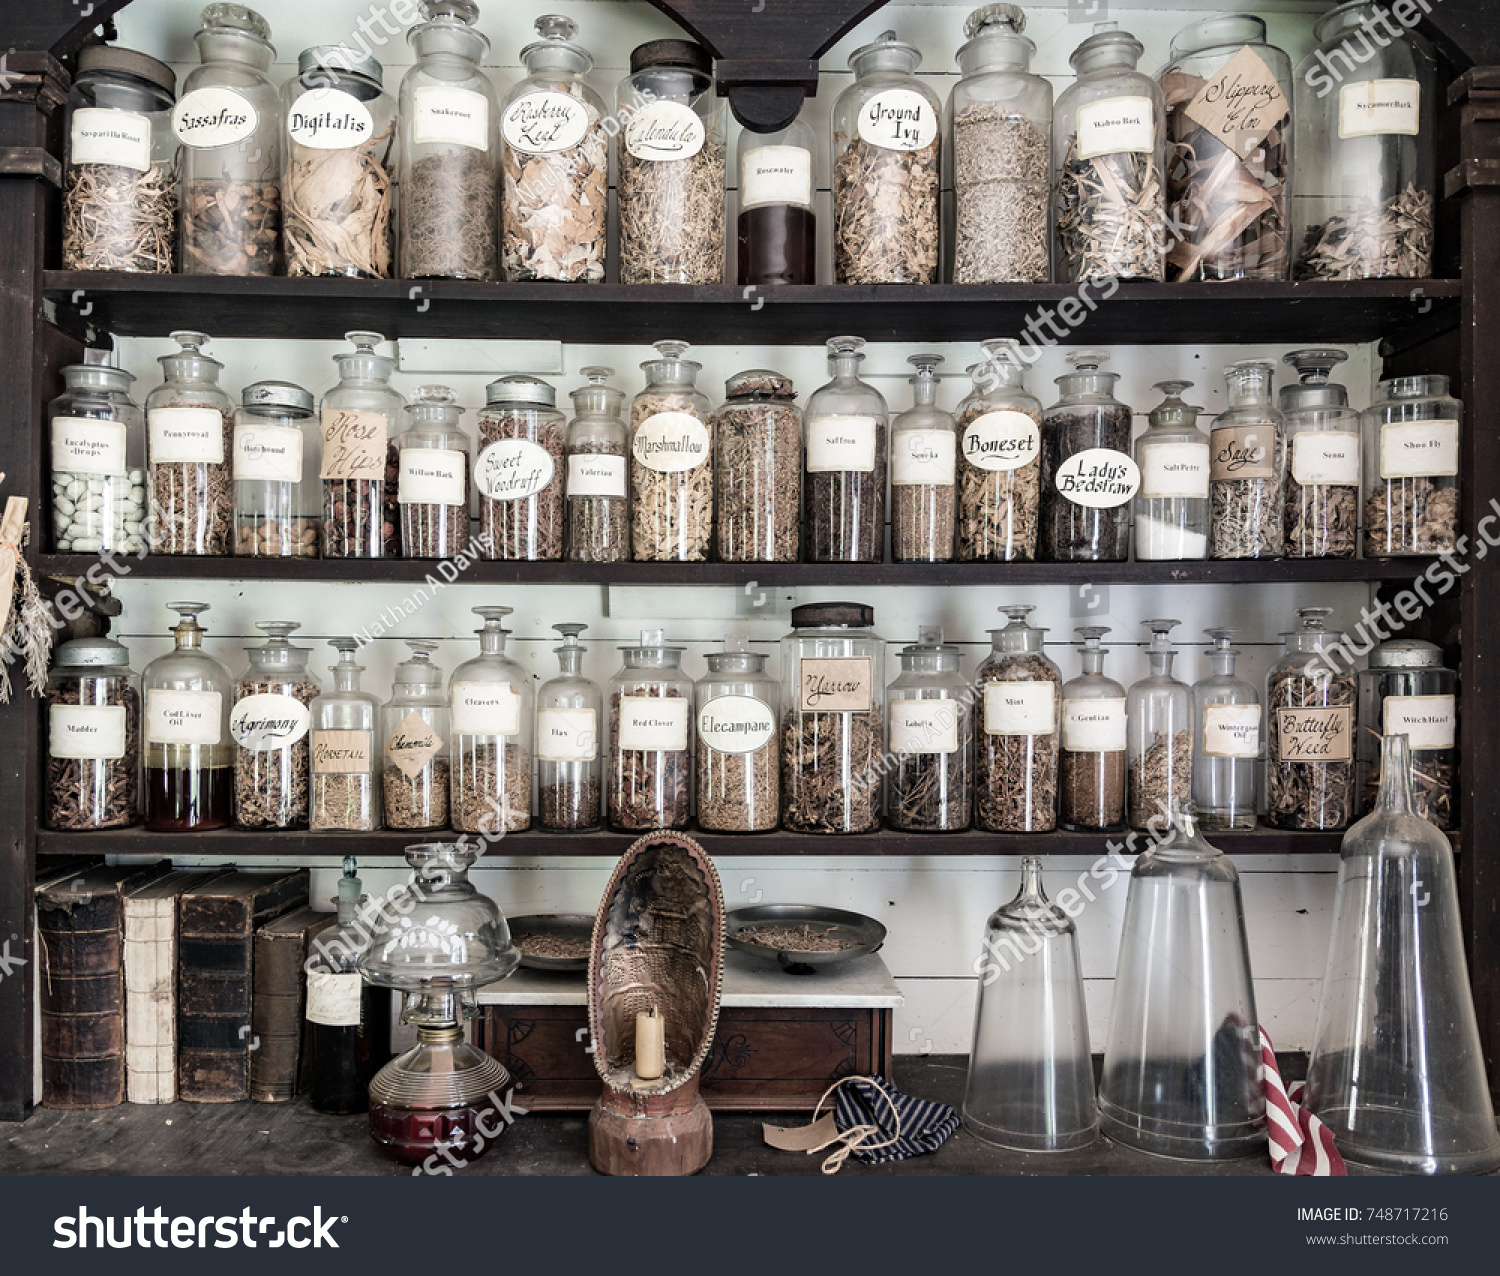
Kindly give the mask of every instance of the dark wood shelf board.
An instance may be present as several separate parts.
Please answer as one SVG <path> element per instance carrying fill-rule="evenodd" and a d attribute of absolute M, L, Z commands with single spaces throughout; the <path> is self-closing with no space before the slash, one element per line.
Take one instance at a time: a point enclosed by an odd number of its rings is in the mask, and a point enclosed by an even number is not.
<path fill-rule="evenodd" d="M 221 337 L 323 339 L 350 328 L 374 328 L 391 337 L 545 339 L 591 343 L 646 343 L 668 330 L 690 333 L 699 344 L 816 344 L 849 329 L 872 341 L 974 341 L 1000 333 L 1022 334 L 1031 317 L 1080 294 L 1077 285 L 848 285 L 749 290 L 734 286 L 609 285 L 279 278 L 219 278 L 48 271 L 43 284 L 57 324 L 129 336 L 160 336 L 189 325 Z M 1306 283 L 1126 284 L 1106 300 L 1096 287 L 1097 309 L 1072 325 L 1091 344 L 1362 342 L 1392 337 L 1413 323 L 1458 322 L 1459 280 L 1310 282 Z M 1041 338 L 1057 343 L 1063 336 L 1039 323 Z"/>

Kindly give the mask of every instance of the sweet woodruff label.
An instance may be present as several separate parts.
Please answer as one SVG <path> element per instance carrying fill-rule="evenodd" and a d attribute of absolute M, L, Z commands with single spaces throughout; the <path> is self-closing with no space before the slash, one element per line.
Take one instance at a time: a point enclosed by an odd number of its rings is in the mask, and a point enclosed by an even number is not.
<path fill-rule="evenodd" d="M 763 748 L 775 735 L 776 726 L 774 709 L 753 697 L 729 695 L 712 698 L 700 709 L 698 717 L 698 735 L 705 745 L 715 752 L 734 754 L 748 754 Z"/>
<path fill-rule="evenodd" d="M 369 773 L 372 769 L 371 752 L 373 741 L 371 732 L 362 730 L 318 730 L 312 734 L 311 759 L 313 773 L 321 775 Z"/>
<path fill-rule="evenodd" d="M 1456 701 L 1453 695 L 1429 696 L 1389 696 L 1383 700 L 1383 733 L 1389 735 L 1406 734 L 1411 751 L 1452 750 L 1456 741 Z"/>
<path fill-rule="evenodd" d="M 657 472 L 683 472 L 697 468 L 708 461 L 710 446 L 710 432 L 700 419 L 687 412 L 669 411 L 654 414 L 640 423 L 632 438 L 632 455 L 637 463 Z"/>
<path fill-rule="evenodd" d="M 390 762 L 409 778 L 414 778 L 443 747 L 444 739 L 415 711 L 411 711 L 399 724 L 386 740 L 385 750 Z"/>
<path fill-rule="evenodd" d="M 1211 475 L 1213 482 L 1275 479 L 1277 431 L 1275 425 L 1267 424 L 1228 427 L 1213 430 L 1211 434 L 1212 464 Z"/>
<path fill-rule="evenodd" d="M 1276 760 L 1283 763 L 1298 762 L 1328 763 L 1349 761 L 1352 757 L 1352 708 L 1348 706 L 1277 709 L 1276 714 L 1277 740 L 1275 750 Z"/>
<path fill-rule="evenodd" d="M 539 760 L 546 762 L 589 762 L 598 756 L 598 725 L 596 712 L 590 708 L 545 708 L 538 711 L 537 726 L 537 746 Z"/>
<path fill-rule="evenodd" d="M 1052 735 L 1057 730 L 1057 688 L 1051 681 L 1025 682 L 1003 680 L 984 684 L 983 693 L 984 730 L 986 734 L 1015 737 L 1035 737 Z"/>
<path fill-rule="evenodd" d="M 288 748 L 302 739 L 310 728 L 309 708 L 291 696 L 279 694 L 254 694 L 238 700 L 231 710 L 230 729 L 232 737 L 241 748 L 254 752 L 270 752 Z"/>
<path fill-rule="evenodd" d="M 798 707 L 801 712 L 869 712 L 873 706 L 873 663 L 871 657 L 844 657 L 822 658 L 807 657 L 800 660 L 798 674 L 799 678 Z"/>
<path fill-rule="evenodd" d="M 555 471 L 554 459 L 545 448 L 529 440 L 517 439 L 500 439 L 488 445 L 480 452 L 475 465 L 475 485 L 481 494 L 495 500 L 513 501 L 530 498 L 543 491 L 552 481 Z"/>
<path fill-rule="evenodd" d="M 126 756 L 126 708 L 122 705 L 55 705 L 50 707 L 48 749 L 50 757 L 60 759 L 116 760 Z"/>
<path fill-rule="evenodd" d="M 680 752 L 687 750 L 689 727 L 689 701 L 684 697 L 668 697 L 621 695 L 619 702 L 619 747 L 626 751 Z"/>
<path fill-rule="evenodd" d="M 216 745 L 220 742 L 222 702 L 220 692 L 200 690 L 149 689 L 146 694 L 146 741 L 153 744 L 188 745 Z"/>
<path fill-rule="evenodd" d="M 1204 706 L 1202 726 L 1203 751 L 1206 756 L 1229 758 L 1255 758 L 1259 756 L 1262 712 L 1260 705 L 1209 704 Z"/>
<path fill-rule="evenodd" d="M 1120 752 L 1126 749 L 1126 700 L 1122 698 L 1063 700 L 1061 748 L 1069 752 Z"/>
<path fill-rule="evenodd" d="M 95 420 L 70 417 L 56 417 L 51 426 L 52 472 L 116 476 L 127 473 L 126 448 L 126 427 L 123 422 Z"/>

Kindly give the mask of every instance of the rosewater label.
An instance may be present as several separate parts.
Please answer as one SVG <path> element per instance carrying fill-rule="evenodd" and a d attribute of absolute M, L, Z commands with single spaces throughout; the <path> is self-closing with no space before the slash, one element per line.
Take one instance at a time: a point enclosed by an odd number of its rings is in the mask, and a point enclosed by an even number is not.
<path fill-rule="evenodd" d="M 740 207 L 774 204 L 786 204 L 810 207 L 812 200 L 811 156 L 807 150 L 796 146 L 770 145 L 755 148 L 743 154 L 741 161 L 740 186 Z"/>

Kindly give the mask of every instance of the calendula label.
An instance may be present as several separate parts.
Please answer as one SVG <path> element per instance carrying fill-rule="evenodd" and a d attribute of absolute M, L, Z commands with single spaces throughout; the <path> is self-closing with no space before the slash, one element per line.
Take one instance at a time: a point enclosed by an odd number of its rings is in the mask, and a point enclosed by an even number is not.
<path fill-rule="evenodd" d="M 748 754 L 763 748 L 774 737 L 776 729 L 775 711 L 768 705 L 752 697 L 729 695 L 712 698 L 698 712 L 698 736 L 711 751 L 733 754 Z"/>
<path fill-rule="evenodd" d="M 1204 755 L 1211 757 L 1238 758 L 1255 758 L 1259 756 L 1262 713 L 1261 705 L 1206 704 L 1203 709 L 1202 734 Z"/>
<path fill-rule="evenodd" d="M 964 711 L 953 700 L 929 699 L 925 700 L 894 700 L 889 705 L 889 746 L 892 752 L 899 754 L 951 754 L 958 750 L 958 719 Z"/>
<path fill-rule="evenodd" d="M 909 152 L 924 149 L 936 140 L 938 128 L 937 112 L 925 96 L 911 89 L 895 88 L 876 93 L 860 109 L 857 126 L 861 141 L 886 149 Z"/>
<path fill-rule="evenodd" d="M 475 483 L 480 494 L 495 500 L 512 501 L 530 498 L 545 490 L 552 482 L 555 471 L 555 464 L 551 455 L 545 448 L 528 440 L 518 439 L 501 439 L 487 446 L 480 452 L 475 465 Z"/>
<path fill-rule="evenodd" d="M 1095 448 L 1076 453 L 1058 467 L 1054 480 L 1058 493 L 1075 504 L 1091 508 L 1113 508 L 1126 504 L 1134 497 L 1140 486 L 1140 471 L 1133 459 L 1124 453 L 1104 448 Z"/>
<path fill-rule="evenodd" d="M 152 127 L 149 117 L 135 112 L 91 107 L 81 107 L 73 111 L 70 124 L 69 162 L 73 165 L 106 165 L 126 168 L 143 173 L 150 170 L 152 151 Z"/>
<path fill-rule="evenodd" d="M 257 127 L 258 114 L 251 101 L 232 89 L 214 86 L 196 89 L 183 96 L 172 112 L 172 126 L 175 136 L 183 145 L 196 149 L 210 149 L 236 144 L 250 137 Z"/>
<path fill-rule="evenodd" d="M 1429 696 L 1389 696 L 1384 699 L 1382 710 L 1382 728 L 1385 735 L 1406 735 L 1411 751 L 1450 750 L 1456 745 L 1456 699 L 1451 695 Z"/>
<path fill-rule="evenodd" d="M 1253 47 L 1246 45 L 1214 77 L 1206 82 L 1185 109 L 1186 115 L 1242 157 L 1261 145 L 1270 131 L 1283 125 L 1289 113 L 1288 103 L 1274 74 Z"/>
<path fill-rule="evenodd" d="M 115 476 L 127 473 L 126 444 L 126 427 L 123 422 L 94 420 L 72 417 L 56 417 L 51 424 L 51 461 L 54 474 L 67 473 Z"/>
<path fill-rule="evenodd" d="M 385 741 L 385 751 L 388 758 L 407 778 L 415 778 L 444 746 L 444 740 L 418 712 L 412 710 L 398 725 Z"/>
<path fill-rule="evenodd" d="M 803 657 L 799 663 L 798 707 L 802 712 L 869 712 L 873 706 L 873 666 L 871 657 L 839 657 L 825 658 Z"/>
<path fill-rule="evenodd" d="M 569 455 L 565 494 L 570 497 L 597 497 L 623 499 L 626 495 L 626 458 L 622 455 L 594 454 Z"/>
<path fill-rule="evenodd" d="M 1276 475 L 1277 430 L 1273 424 L 1266 423 L 1214 429 L 1211 433 L 1212 464 L 1211 477 L 1214 482 L 1275 479 Z"/>
<path fill-rule="evenodd" d="M 1440 420 L 1386 424 L 1380 430 L 1380 477 L 1384 480 L 1424 477 L 1452 477 L 1457 475 L 1459 463 L 1458 421 Z"/>
<path fill-rule="evenodd" d="M 684 752 L 688 746 L 689 718 L 689 700 L 683 696 L 665 697 L 638 695 L 621 695 L 619 702 L 619 722 L 618 747 L 625 751 Z"/>
<path fill-rule="evenodd" d="M 236 426 L 233 437 L 234 450 L 233 473 L 236 480 L 261 481 L 296 484 L 301 482 L 304 438 L 302 431 L 294 427 L 257 424 Z"/>
<path fill-rule="evenodd" d="M 522 96 L 504 110 L 501 127 L 505 142 L 513 148 L 526 154 L 545 155 L 554 154 L 574 148 L 583 140 L 590 126 L 590 110 L 583 101 L 569 93 L 553 90 L 542 90 Z"/>
<path fill-rule="evenodd" d="M 459 506 L 467 504 L 466 479 L 467 455 L 450 449 L 402 448 L 399 454 L 398 501 L 402 504 L 426 504 Z"/>
<path fill-rule="evenodd" d="M 810 473 L 836 472 L 849 473 L 871 473 L 875 467 L 877 432 L 877 419 L 867 416 L 834 416 L 809 419 L 806 424 L 806 470 Z"/>
<path fill-rule="evenodd" d="M 1101 155 L 1121 153 L 1153 153 L 1157 147 L 1154 105 L 1150 98 L 1137 96 L 1118 96 L 1082 105 L 1078 111 L 1076 156 L 1081 159 L 1090 159 Z"/>
<path fill-rule="evenodd" d="M 1057 731 L 1057 686 L 1049 681 L 1026 682 L 1001 680 L 983 684 L 983 719 L 985 734 L 1018 737 L 1050 736 Z"/>
<path fill-rule="evenodd" d="M 638 464 L 657 472 L 684 472 L 698 468 L 707 462 L 710 452 L 710 434 L 704 423 L 692 414 L 679 411 L 654 413 L 639 424 L 632 437 L 632 456 Z"/>
<path fill-rule="evenodd" d="M 221 464 L 225 461 L 224 418 L 213 408 L 184 407 L 156 408 L 148 413 L 148 429 L 151 463 Z"/>
<path fill-rule="evenodd" d="M 955 482 L 956 458 L 956 438 L 952 430 L 907 430 L 896 432 L 892 437 L 892 485 L 897 486 L 933 486 L 952 487 Z"/>
<path fill-rule="evenodd" d="M 520 729 L 521 695 L 507 683 L 461 681 L 453 684 L 451 694 L 453 735 L 494 736 L 506 737 L 517 735 Z"/>
<path fill-rule="evenodd" d="M 1339 98 L 1338 133 L 1341 140 L 1381 135 L 1416 136 L 1420 133 L 1421 87 L 1419 81 L 1407 79 L 1374 79 L 1341 85 Z"/>
<path fill-rule="evenodd" d="M 1008 471 L 1018 469 L 1038 459 L 1040 439 L 1038 425 L 1029 415 L 1012 410 L 999 410 L 986 413 L 975 419 L 963 430 L 962 455 L 967 464 L 986 471 Z"/>
<path fill-rule="evenodd" d="M 1274 760 L 1285 763 L 1304 762 L 1326 763 L 1351 761 L 1352 755 L 1352 708 L 1348 706 L 1277 709 L 1276 714 L 1277 741 Z"/>
<path fill-rule="evenodd" d="M 349 774 L 367 774 L 372 771 L 371 751 L 373 742 L 371 732 L 363 730 L 320 730 L 313 732 L 311 748 L 311 768 L 314 775 Z"/>
<path fill-rule="evenodd" d="M 48 752 L 51 757 L 61 759 L 115 760 L 126 757 L 126 708 L 122 705 L 52 705 L 49 710 Z"/>
<path fill-rule="evenodd" d="M 1118 752 L 1126 750 L 1126 700 L 1122 698 L 1063 700 L 1061 748 L 1069 752 Z"/>
<path fill-rule="evenodd" d="M 1291 445 L 1291 469 L 1293 480 L 1299 485 L 1358 486 L 1360 479 L 1360 438 L 1357 433 L 1338 431 L 1303 431 L 1293 437 Z"/>
<path fill-rule="evenodd" d="M 323 447 L 320 478 L 326 480 L 363 481 L 382 481 L 385 475 L 387 456 L 388 422 L 383 413 L 340 409 L 323 409 L 321 416 Z"/>
<path fill-rule="evenodd" d="M 693 110 L 684 103 L 657 99 L 631 114 L 624 128 L 625 149 L 634 158 L 647 161 L 662 162 L 691 158 L 700 152 L 707 138 L 703 122 Z"/>
<path fill-rule="evenodd" d="M 537 752 L 540 760 L 548 762 L 589 762 L 597 757 L 599 748 L 597 715 L 592 708 L 543 708 L 537 712 Z"/>
<path fill-rule="evenodd" d="M 217 691 L 197 690 L 148 689 L 146 695 L 146 742 L 152 744 L 183 745 L 217 745 L 221 738 L 222 697 Z"/>
<path fill-rule="evenodd" d="M 309 708 L 293 697 L 281 694 L 254 694 L 239 699 L 231 709 L 230 728 L 232 737 L 241 748 L 253 752 L 271 752 L 289 748 L 306 736 L 310 726 Z"/>
<path fill-rule="evenodd" d="M 740 197 L 741 208 L 763 205 L 784 204 L 810 207 L 812 198 L 811 154 L 799 146 L 769 145 L 752 149 L 742 154 L 740 170 Z"/>
<path fill-rule="evenodd" d="M 309 1022 L 326 1026 L 345 1027 L 358 1027 L 361 1021 L 363 978 L 358 972 L 345 973 L 309 971 L 307 976 L 306 1017 Z"/>
<path fill-rule="evenodd" d="M 1147 499 L 1208 499 L 1210 472 L 1209 449 L 1208 444 L 1178 443 L 1158 443 L 1142 447 L 1140 494 Z"/>
<path fill-rule="evenodd" d="M 331 150 L 356 148 L 371 140 L 375 135 L 373 115 L 365 104 L 349 93 L 334 88 L 319 88 L 302 93 L 292 105 L 287 116 L 288 137 L 296 144 L 314 149 Z"/>
<path fill-rule="evenodd" d="M 439 85 L 423 85 L 413 90 L 413 140 L 416 145 L 453 145 L 485 152 L 489 151 L 489 101 L 483 94 L 473 90 Z"/>

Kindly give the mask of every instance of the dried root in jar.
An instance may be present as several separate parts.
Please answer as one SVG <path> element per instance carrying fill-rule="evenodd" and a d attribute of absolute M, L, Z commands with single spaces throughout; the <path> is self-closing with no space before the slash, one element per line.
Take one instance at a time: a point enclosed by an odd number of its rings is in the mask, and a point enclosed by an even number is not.
<path fill-rule="evenodd" d="M 310 818 L 309 793 L 310 737 L 306 731 L 299 740 L 284 748 L 257 750 L 236 744 L 234 772 L 234 824 L 246 829 L 272 829 L 306 827 Z M 252 696 L 288 696 L 307 708 L 321 691 L 311 680 L 298 682 L 262 680 L 242 683 L 236 688 L 235 703 Z"/>
<path fill-rule="evenodd" d="M 1068 281 L 1145 280 L 1162 281 L 1165 273 L 1161 221 L 1163 198 L 1162 177 L 1154 154 L 1120 152 L 1083 159 L 1076 158 L 1077 135 L 1070 137 L 1058 184 L 1058 229 L 1062 273 Z"/>
<path fill-rule="evenodd" d="M 686 827 L 689 818 L 690 784 L 692 758 L 689 750 L 627 750 L 612 747 L 609 763 L 608 813 L 611 825 L 625 831 Z M 619 739 L 620 693 L 610 695 L 610 740 Z M 666 698 L 681 698 L 679 693 L 669 687 L 631 690 L 631 696 L 658 696 Z"/>
<path fill-rule="evenodd" d="M 956 218 L 953 282 L 959 283 L 1047 282 L 1050 277 L 1050 138 L 1025 117 L 1011 114 L 995 104 L 976 102 L 959 109 L 954 120 L 954 174 Z"/>
<path fill-rule="evenodd" d="M 224 556 L 230 554 L 234 521 L 234 495 L 232 473 L 233 420 L 231 414 L 222 413 L 223 461 L 218 463 L 200 462 L 157 462 L 149 465 L 152 511 L 150 522 L 150 550 L 157 554 Z M 198 403 L 166 402 L 158 407 L 202 407 Z"/>
<path fill-rule="evenodd" d="M 555 830 L 583 830 L 596 828 L 600 822 L 600 785 L 595 779 L 589 778 L 565 778 L 540 785 L 540 821 L 544 828 Z"/>
<path fill-rule="evenodd" d="M 535 443 L 551 457 L 553 478 L 542 490 L 530 496 L 511 499 L 479 494 L 480 534 L 489 538 L 488 557 L 499 560 L 552 561 L 562 558 L 564 538 L 564 479 L 567 469 L 564 454 L 565 429 L 561 421 L 546 422 L 534 427 L 530 412 L 505 412 L 491 409 L 480 419 L 480 451 L 503 439 L 521 439 Z"/>
<path fill-rule="evenodd" d="M 1289 709 L 1345 709 L 1351 721 L 1355 695 L 1354 677 L 1292 668 L 1277 671 L 1269 684 L 1266 714 L 1269 726 L 1267 774 L 1267 823 L 1283 829 L 1340 829 L 1350 821 L 1353 793 L 1353 761 L 1285 761 L 1278 710 Z"/>
<path fill-rule="evenodd" d="M 1431 274 L 1434 231 L 1434 196 L 1409 184 L 1403 191 L 1381 203 L 1333 215 L 1324 223 L 1309 227 L 1297 260 L 1298 279 L 1430 278 Z"/>
<path fill-rule="evenodd" d="M 48 756 L 46 776 L 46 819 L 48 828 L 63 830 L 121 828 L 133 825 L 139 821 L 140 703 L 138 693 L 121 678 L 108 679 L 104 696 L 81 700 L 77 686 L 48 688 L 45 700 L 47 707 L 76 705 L 121 706 L 125 707 L 124 756 L 113 759 L 83 759 Z"/>
<path fill-rule="evenodd" d="M 1033 561 L 1037 556 L 1041 486 L 1041 457 L 1013 470 L 985 470 L 960 457 L 958 464 L 957 521 L 957 550 L 961 561 Z M 968 425 L 990 410 L 982 405 L 974 405 L 959 415 L 958 426 L 960 441 Z"/>
<path fill-rule="evenodd" d="M 712 536 L 714 467 L 711 441 L 708 454 L 692 469 L 666 471 L 653 469 L 633 456 L 629 465 L 632 514 L 631 544 L 636 561 L 706 561 Z M 712 437 L 712 417 L 702 417 L 691 398 L 676 393 L 642 396 L 631 407 L 631 436 L 643 422 L 660 413 L 684 413 L 700 418 Z"/>
<path fill-rule="evenodd" d="M 1351 559 L 1355 557 L 1357 546 L 1358 490 L 1351 486 L 1305 485 L 1290 483 L 1286 507 L 1284 546 L 1286 557 L 1303 559 L 1318 558 Z"/>
<path fill-rule="evenodd" d="M 875 830 L 879 825 L 883 720 L 878 709 L 863 713 L 807 712 L 789 714 L 782 726 L 783 825 L 792 831 L 821 833 L 854 833 Z"/>
<path fill-rule="evenodd" d="M 184 273 L 229 276 L 273 276 L 280 272 L 281 203 L 279 186 L 257 182 L 205 180 L 192 183 L 185 192 L 185 214 L 182 228 Z"/>
<path fill-rule="evenodd" d="M 779 761 L 774 738 L 758 750 L 746 754 L 722 752 L 711 749 L 701 738 L 697 743 L 697 813 L 699 827 L 712 831 L 750 832 L 774 829 L 778 824 L 780 803 Z"/>
<path fill-rule="evenodd" d="M 63 262 L 65 269 L 123 271 L 142 273 L 172 273 L 177 239 L 178 207 L 175 170 L 156 164 L 144 172 L 118 165 L 84 164 L 69 168 L 63 204 Z"/>
<path fill-rule="evenodd" d="M 627 497 L 623 496 L 570 496 L 566 498 L 568 521 L 566 542 L 569 561 L 614 562 L 629 560 L 631 553 L 631 529 Z M 625 447 L 593 440 L 586 449 L 569 455 L 625 456 Z"/>
<path fill-rule="evenodd" d="M 1153 827 L 1165 828 L 1171 818 L 1176 803 L 1190 797 L 1193 746 L 1191 733 L 1183 729 L 1169 736 L 1158 732 L 1145 750 L 1130 764 L 1128 821 L 1133 828 L 1142 829 Z"/>
<path fill-rule="evenodd" d="M 973 728 L 970 714 L 956 710 L 958 748 L 952 753 L 899 753 L 894 756 L 887 780 L 889 820 L 893 828 L 911 831 L 954 831 L 968 828 L 972 808 L 970 774 Z"/>
<path fill-rule="evenodd" d="M 1092 752 L 1068 752 L 1061 752 L 1059 767 L 1060 795 L 1060 822 L 1065 826 L 1081 829 L 1105 829 L 1118 826 L 1124 815 L 1126 791 L 1126 755 L 1124 751 Z"/>
<path fill-rule="evenodd" d="M 283 520 L 257 515 L 239 515 L 236 522 L 235 556 L 291 557 L 318 557 L 319 520 L 314 518 L 299 518 Z"/>
<path fill-rule="evenodd" d="M 718 559 L 727 562 L 796 562 L 799 548 L 802 453 L 801 416 L 793 403 L 769 399 L 750 404 L 726 406 L 717 414 L 715 428 L 716 511 Z"/>
<path fill-rule="evenodd" d="M 374 786 L 374 776 L 368 773 L 334 773 L 313 775 L 311 785 L 311 829 L 369 831 L 378 827 L 378 801 Z"/>

